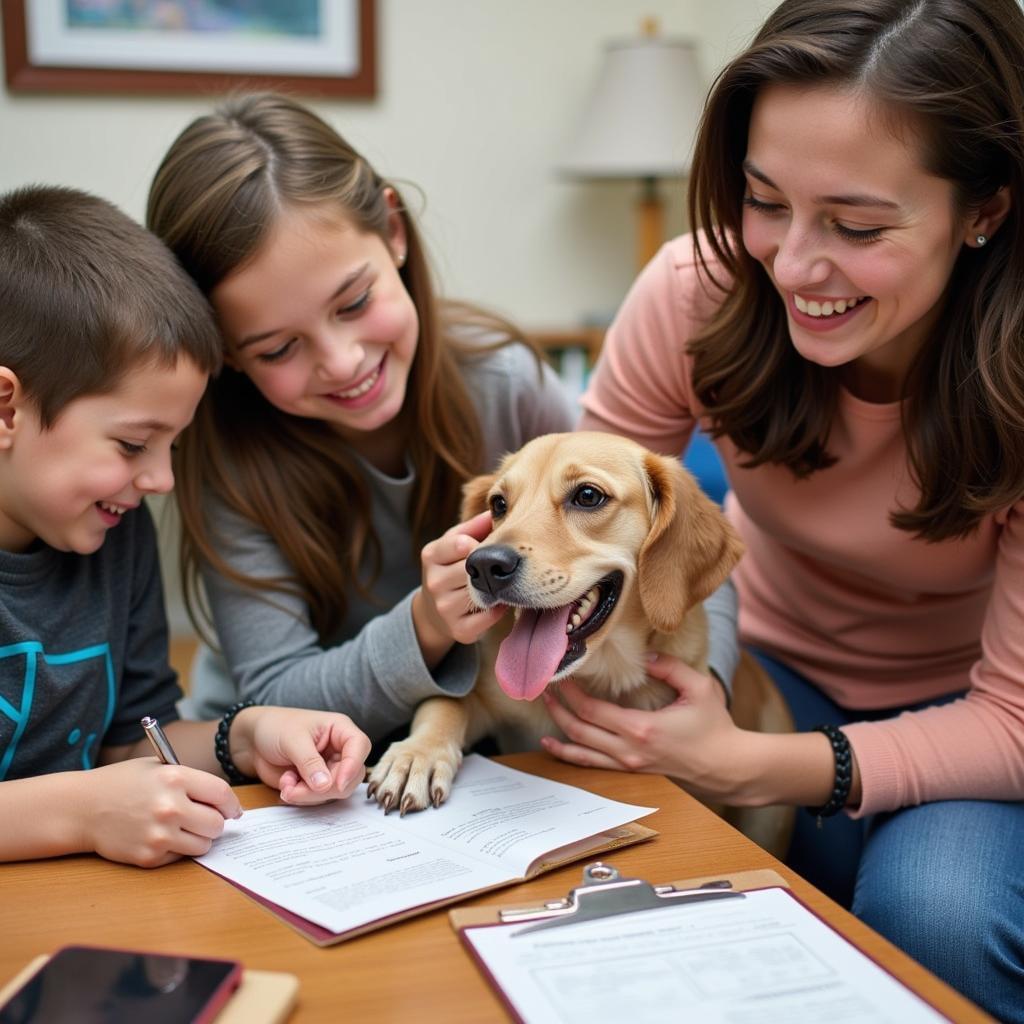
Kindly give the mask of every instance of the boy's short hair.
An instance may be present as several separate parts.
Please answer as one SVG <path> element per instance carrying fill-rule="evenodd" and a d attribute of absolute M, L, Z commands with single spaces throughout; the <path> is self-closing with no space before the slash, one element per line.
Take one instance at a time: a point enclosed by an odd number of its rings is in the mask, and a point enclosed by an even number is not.
<path fill-rule="evenodd" d="M 42 427 L 49 428 L 69 402 L 86 395 L 110 393 L 131 369 L 147 362 L 172 368 L 183 354 L 207 374 L 219 371 L 223 345 L 206 299 L 161 240 L 104 199 L 71 188 L 31 185 L 0 196 L 0 363 L 16 373 L 28 397 L 36 404 Z"/>

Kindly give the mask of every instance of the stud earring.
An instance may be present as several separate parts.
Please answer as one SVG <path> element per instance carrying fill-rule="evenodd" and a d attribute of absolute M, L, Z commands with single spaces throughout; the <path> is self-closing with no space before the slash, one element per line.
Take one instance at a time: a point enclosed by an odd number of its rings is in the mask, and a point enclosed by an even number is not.
<path fill-rule="evenodd" d="M 976 243 L 978 247 L 982 247 L 986 245 L 988 241 L 988 237 L 983 234 L 978 234 L 976 237 Z"/>
<path fill-rule="evenodd" d="M 406 254 L 404 251 L 396 255 L 396 266 L 399 268 L 403 267 L 406 259 Z"/>

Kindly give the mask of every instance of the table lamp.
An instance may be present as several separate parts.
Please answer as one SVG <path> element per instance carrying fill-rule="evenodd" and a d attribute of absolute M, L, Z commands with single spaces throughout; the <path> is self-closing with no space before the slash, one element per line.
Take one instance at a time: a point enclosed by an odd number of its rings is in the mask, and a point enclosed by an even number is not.
<path fill-rule="evenodd" d="M 640 179 L 641 189 L 637 207 L 637 267 L 647 264 L 664 239 L 664 206 L 656 187 L 659 178 L 682 178 L 687 175 L 694 135 L 702 110 L 704 91 L 698 72 L 694 43 L 684 40 L 659 37 L 653 19 L 647 19 L 639 37 L 607 43 L 603 63 L 576 132 L 557 168 L 569 177 L 588 179 Z"/>

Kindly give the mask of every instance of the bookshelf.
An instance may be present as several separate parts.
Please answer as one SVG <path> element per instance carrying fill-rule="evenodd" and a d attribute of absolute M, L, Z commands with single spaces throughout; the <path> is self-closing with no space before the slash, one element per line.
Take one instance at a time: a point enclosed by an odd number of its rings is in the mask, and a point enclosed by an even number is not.
<path fill-rule="evenodd" d="M 570 394 L 578 399 L 585 389 L 587 378 L 598 357 L 606 329 L 597 327 L 583 327 L 567 329 L 537 330 L 530 332 L 529 336 L 545 353 L 558 373 Z"/>
<path fill-rule="evenodd" d="M 530 333 L 530 337 L 545 351 L 557 351 L 573 348 L 583 349 L 588 358 L 588 363 L 592 366 L 597 358 L 604 338 L 605 328 L 585 327 L 581 328 L 554 330 L 537 330 Z"/>

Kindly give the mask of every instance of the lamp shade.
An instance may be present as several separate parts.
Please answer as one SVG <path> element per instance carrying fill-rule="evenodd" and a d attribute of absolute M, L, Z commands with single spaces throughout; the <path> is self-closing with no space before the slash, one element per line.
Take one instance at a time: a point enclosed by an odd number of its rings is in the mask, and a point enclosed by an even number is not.
<path fill-rule="evenodd" d="M 588 178 L 646 178 L 679 177 L 687 175 L 694 135 L 702 111 L 704 92 L 699 76 L 694 45 L 688 41 L 643 35 L 634 39 L 610 42 L 606 47 L 603 63 L 576 132 L 557 168 L 568 176 Z"/>

